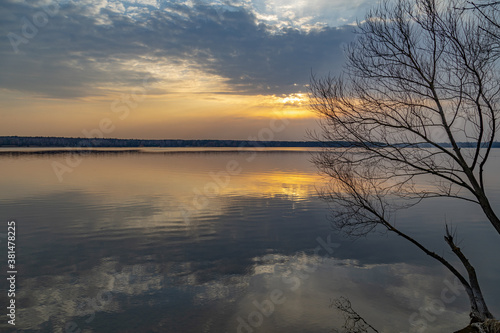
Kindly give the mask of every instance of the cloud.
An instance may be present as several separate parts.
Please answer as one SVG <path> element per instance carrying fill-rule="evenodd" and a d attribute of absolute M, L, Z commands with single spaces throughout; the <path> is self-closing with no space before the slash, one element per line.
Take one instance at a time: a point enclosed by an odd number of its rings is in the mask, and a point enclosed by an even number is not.
<path fill-rule="evenodd" d="M 306 30 L 314 28 L 330 26 L 331 27 L 341 26 L 348 22 L 354 22 L 357 18 L 361 18 L 369 7 L 373 5 L 373 2 L 362 0 L 310 0 L 306 1 L 286 0 L 271 0 L 265 1 L 257 0 L 253 0 L 249 6 L 256 15 L 264 21 L 277 27 L 287 26 Z"/>
<path fill-rule="evenodd" d="M 45 97 L 74 98 L 109 94 L 111 87 L 135 87 L 140 85 L 143 78 L 152 72 L 145 66 L 158 64 L 172 66 L 183 64 L 181 72 L 153 73 L 156 78 L 165 81 L 164 92 L 172 91 L 176 87 L 168 85 L 170 77 L 199 72 L 218 78 L 222 83 L 213 92 L 233 92 L 253 94 L 286 93 L 298 92 L 300 87 L 308 82 L 311 70 L 317 72 L 337 69 L 342 63 L 341 45 L 352 38 L 351 28 L 343 27 L 338 28 L 322 25 L 312 30 L 310 17 L 298 18 L 296 13 L 287 16 L 297 22 L 305 22 L 303 26 L 284 25 L 279 29 L 256 10 L 255 4 L 241 3 L 230 5 L 204 2 L 124 1 L 62 1 L 53 17 L 44 13 L 43 3 L 28 4 L 16 2 L 4 2 L 0 5 L 3 37 L 0 42 L 1 71 L 0 88 L 21 91 Z M 282 20 L 283 15 L 280 10 L 276 16 L 277 20 Z M 47 22 L 34 21 L 44 15 Z M 22 32 L 30 31 L 30 27 L 34 29 L 30 35 Z M 129 66 L 135 62 L 142 66 Z"/>

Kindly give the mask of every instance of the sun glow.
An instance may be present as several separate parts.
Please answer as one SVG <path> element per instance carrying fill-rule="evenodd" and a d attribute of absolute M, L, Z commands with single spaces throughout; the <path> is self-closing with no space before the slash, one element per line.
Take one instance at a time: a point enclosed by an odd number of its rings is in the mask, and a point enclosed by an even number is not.
<path fill-rule="evenodd" d="M 284 104 L 299 105 L 301 106 L 306 103 L 307 99 L 307 95 L 302 93 L 293 93 L 295 94 L 283 95 L 285 96 L 280 98 L 283 99 L 280 101 Z"/>

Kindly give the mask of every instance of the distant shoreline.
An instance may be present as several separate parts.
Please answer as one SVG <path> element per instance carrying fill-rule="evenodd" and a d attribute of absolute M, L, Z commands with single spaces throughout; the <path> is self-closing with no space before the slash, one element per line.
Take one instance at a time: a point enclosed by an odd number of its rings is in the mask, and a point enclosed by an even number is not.
<path fill-rule="evenodd" d="M 0 148 L 19 148 L 23 147 L 32 148 L 133 148 L 239 148 L 288 147 L 324 147 L 325 143 L 310 141 L 262 141 L 240 140 L 206 140 L 156 139 L 128 139 L 106 138 L 83 138 L 61 137 L 35 137 L 13 136 L 0 136 Z M 338 147 L 345 147 L 351 145 L 346 142 L 334 142 L 327 145 L 333 144 Z"/>
<path fill-rule="evenodd" d="M 66 153 L 71 152 L 71 148 L 78 148 L 73 150 L 80 153 L 84 150 L 96 152 L 104 152 L 91 150 L 97 148 L 131 148 L 127 151 L 121 151 L 111 150 L 106 152 L 111 153 L 122 152 L 135 152 L 141 148 L 234 148 L 235 151 L 241 151 L 242 148 L 252 149 L 269 148 L 323 148 L 328 147 L 335 148 L 356 147 L 355 143 L 344 141 L 325 142 L 309 141 L 262 141 L 240 140 L 210 140 L 152 139 L 128 139 L 106 138 L 83 138 L 61 137 L 37 137 L 15 136 L 0 136 L 0 149 L 17 148 L 59 148 L 61 153 Z M 466 142 L 462 142 L 458 144 L 462 148 L 476 148 L 475 144 Z M 500 148 L 500 142 L 495 142 L 492 148 Z M 374 147 L 378 146 L 383 147 L 384 145 L 380 143 L 371 143 Z M 415 147 L 415 145 L 403 144 L 400 147 Z M 451 147 L 446 143 L 441 143 L 441 147 Z M 426 145 L 420 144 L 419 146 L 431 147 L 430 145 Z M 57 151 L 52 151 L 52 153 L 57 153 Z"/>
<path fill-rule="evenodd" d="M 247 153 L 310 153 L 321 148 L 307 147 L 271 147 L 249 148 L 217 147 L 186 147 L 162 148 L 152 147 L 124 148 L 115 148 L 111 147 L 103 148 L 96 148 L 52 147 L 0 147 L 0 156 L 14 156 L 37 155 L 59 155 L 68 154 L 91 155 L 107 155 L 136 154 L 155 154 L 159 155 L 190 154 L 208 154 Z"/>

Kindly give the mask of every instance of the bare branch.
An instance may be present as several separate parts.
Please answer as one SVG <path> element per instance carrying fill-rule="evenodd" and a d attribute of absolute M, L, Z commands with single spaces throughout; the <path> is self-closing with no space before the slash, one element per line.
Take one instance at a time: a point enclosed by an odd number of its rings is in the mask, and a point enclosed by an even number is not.
<path fill-rule="evenodd" d="M 350 301 L 345 297 L 341 296 L 341 297 L 332 301 L 330 307 L 335 307 L 343 313 L 345 321 L 344 325 L 342 326 L 343 332 L 348 333 L 364 333 L 373 332 L 377 333 L 380 332 L 371 325 L 353 309 Z M 340 331 L 334 330 L 335 333 Z"/>
<path fill-rule="evenodd" d="M 329 186 L 320 194 L 332 204 L 332 224 L 351 237 L 361 237 L 376 230 L 384 230 L 399 235 L 442 264 L 459 279 L 467 291 L 471 305 L 471 315 L 482 320 L 491 317 L 481 293 L 474 269 L 454 242 L 453 236 L 447 231 L 445 240 L 467 271 L 467 277 L 463 276 L 450 262 L 395 226 L 393 219 L 394 212 L 418 204 L 425 199 L 440 197 L 465 200 L 479 205 L 495 229 L 500 235 L 500 221 L 487 196 L 484 181 L 484 172 L 498 130 L 500 111 L 500 78 L 496 67 L 500 52 L 496 14 L 497 3 L 491 3 L 490 7 L 474 7 L 476 11 L 464 9 L 457 0 L 442 2 L 438 0 L 397 0 L 393 2 L 386 1 L 368 13 L 364 21 L 358 24 L 357 39 L 346 48 L 347 62 L 343 74 L 338 77 L 311 78 L 310 93 L 311 108 L 321 116 L 321 136 L 315 138 L 325 143 L 325 149 L 315 157 L 314 161 L 320 170 L 331 179 Z M 330 142 L 347 142 L 343 148 L 327 148 Z"/>

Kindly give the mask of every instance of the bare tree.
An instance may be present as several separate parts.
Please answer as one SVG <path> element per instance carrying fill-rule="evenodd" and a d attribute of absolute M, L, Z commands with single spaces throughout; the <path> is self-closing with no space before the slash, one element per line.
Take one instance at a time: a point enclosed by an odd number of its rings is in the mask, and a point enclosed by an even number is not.
<path fill-rule="evenodd" d="M 493 51 L 492 55 L 497 58 L 500 56 L 500 1 L 490 1 L 486 0 L 470 1 L 469 0 L 462 3 L 456 9 L 463 11 L 472 11 L 476 16 L 479 22 L 478 25 L 490 38 L 492 43 L 491 47 Z"/>
<path fill-rule="evenodd" d="M 342 328 L 344 333 L 367 333 L 371 332 L 376 333 L 380 332 L 371 325 L 356 311 L 352 307 L 351 303 L 348 298 L 344 297 L 340 297 L 340 298 L 333 300 L 331 306 L 336 308 L 343 314 L 345 322 Z M 341 332 L 335 329 L 331 332 L 335 333 L 339 333 Z"/>
<path fill-rule="evenodd" d="M 500 11 L 500 1 L 467 1 L 463 6 L 458 8 L 461 10 L 473 10 L 477 14 L 479 19 L 484 21 L 480 25 L 483 30 L 493 38 L 496 42 L 495 48 L 497 49 L 497 54 L 499 46 L 498 43 L 500 40 L 500 21 L 498 20 Z"/>
<path fill-rule="evenodd" d="M 452 264 L 397 227 L 394 220 L 394 211 L 415 205 L 428 198 L 445 197 L 474 203 L 480 206 L 493 227 L 500 235 L 500 219 L 493 209 L 486 191 L 484 176 L 499 124 L 499 100 L 500 84 L 496 66 L 495 38 L 487 29 L 488 20 L 483 20 L 473 11 L 457 10 L 465 4 L 432 0 L 398 0 L 393 3 L 385 2 L 367 14 L 366 19 L 358 23 L 356 40 L 346 48 L 347 61 L 344 72 L 340 77 L 312 78 L 310 97 L 312 108 L 321 115 L 322 133 L 315 138 L 327 144 L 333 141 L 342 141 L 350 143 L 346 148 L 326 149 L 314 159 L 317 166 L 332 179 L 330 187 L 323 192 L 324 198 L 335 204 L 333 219 L 335 226 L 352 236 L 361 236 L 381 227 L 406 239 L 449 269 L 463 284 L 470 300 L 470 315 L 473 321 L 481 322 L 493 317 L 487 308 L 474 268 L 455 242 L 454 236 L 446 229 L 444 239 L 467 272 L 466 277 Z"/>

